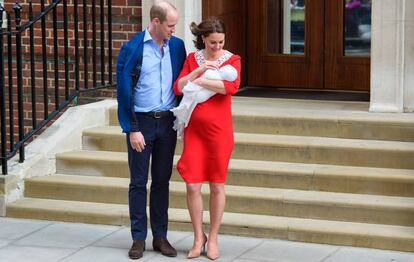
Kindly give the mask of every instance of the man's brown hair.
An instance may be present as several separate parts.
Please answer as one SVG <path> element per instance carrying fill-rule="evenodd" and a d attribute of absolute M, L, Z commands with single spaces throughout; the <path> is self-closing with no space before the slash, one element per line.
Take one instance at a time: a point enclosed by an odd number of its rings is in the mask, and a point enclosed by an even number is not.
<path fill-rule="evenodd" d="M 176 10 L 175 6 L 174 6 L 170 3 L 167 1 L 159 1 L 153 5 L 150 10 L 150 18 L 151 22 L 154 18 L 158 18 L 162 24 L 165 20 L 168 12 L 168 7 L 173 8 L 171 9 Z"/>

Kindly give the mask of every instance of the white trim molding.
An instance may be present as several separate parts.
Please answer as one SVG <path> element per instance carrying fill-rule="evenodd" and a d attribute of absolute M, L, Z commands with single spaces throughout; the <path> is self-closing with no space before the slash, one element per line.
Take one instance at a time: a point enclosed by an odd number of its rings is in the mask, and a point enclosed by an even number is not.
<path fill-rule="evenodd" d="M 414 19 L 411 15 L 414 11 L 414 3 L 410 0 L 377 0 L 372 2 L 372 37 L 371 60 L 371 90 L 370 111 L 375 112 L 413 112 L 414 106 Z"/>

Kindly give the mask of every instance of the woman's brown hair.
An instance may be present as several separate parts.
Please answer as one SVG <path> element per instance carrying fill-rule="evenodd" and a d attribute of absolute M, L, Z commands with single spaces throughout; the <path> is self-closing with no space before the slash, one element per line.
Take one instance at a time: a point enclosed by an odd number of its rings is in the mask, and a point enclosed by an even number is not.
<path fill-rule="evenodd" d="M 194 22 L 191 23 L 190 28 L 192 34 L 196 36 L 196 39 L 192 42 L 194 42 L 196 48 L 200 50 L 205 48 L 205 45 L 203 41 L 202 36 L 207 37 L 212 33 L 226 33 L 226 31 L 224 23 L 219 19 L 215 17 L 211 17 L 198 24 L 198 25 Z"/>

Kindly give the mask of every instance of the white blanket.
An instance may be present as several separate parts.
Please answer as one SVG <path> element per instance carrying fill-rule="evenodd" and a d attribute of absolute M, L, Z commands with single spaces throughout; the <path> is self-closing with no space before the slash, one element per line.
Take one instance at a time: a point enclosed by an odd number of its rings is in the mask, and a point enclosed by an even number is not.
<path fill-rule="evenodd" d="M 216 94 L 215 92 L 188 81 L 182 90 L 183 93 L 183 97 L 179 105 L 171 110 L 174 114 L 176 118 L 174 122 L 173 128 L 178 132 L 178 136 L 182 137 L 184 132 L 184 128 L 188 125 L 193 111 L 197 104 L 207 101 L 211 97 Z M 234 81 L 237 77 L 237 71 L 234 67 L 230 65 L 226 65 L 218 69 L 207 69 L 201 77 L 212 80 L 219 80 Z"/>

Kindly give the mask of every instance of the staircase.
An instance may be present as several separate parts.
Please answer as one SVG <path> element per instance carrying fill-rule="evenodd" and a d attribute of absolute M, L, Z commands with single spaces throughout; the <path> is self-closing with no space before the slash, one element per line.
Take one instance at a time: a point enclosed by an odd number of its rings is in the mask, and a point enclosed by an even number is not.
<path fill-rule="evenodd" d="M 368 103 L 342 102 L 326 102 L 257 98 L 233 97 L 233 118 L 235 133 L 235 145 L 229 168 L 226 188 L 227 202 L 221 232 L 227 234 L 245 235 L 276 238 L 298 241 L 367 247 L 406 251 L 414 251 L 414 114 L 380 114 L 368 113 Z M 56 156 L 56 175 L 36 177 L 25 180 L 25 198 L 7 205 L 7 216 L 12 217 L 106 224 L 129 225 L 127 195 L 129 179 L 125 139 L 117 123 L 116 112 L 114 107 L 110 112 L 110 125 L 83 130 L 83 150 L 61 153 Z M 186 206 L 185 186 L 175 169 L 170 186 L 170 230 L 192 230 Z M 183 147 L 180 141 L 177 146 L 175 164 Z M 208 196 L 208 186 L 204 185 L 203 192 Z M 205 212 L 205 220 L 208 225 L 208 212 Z"/>

